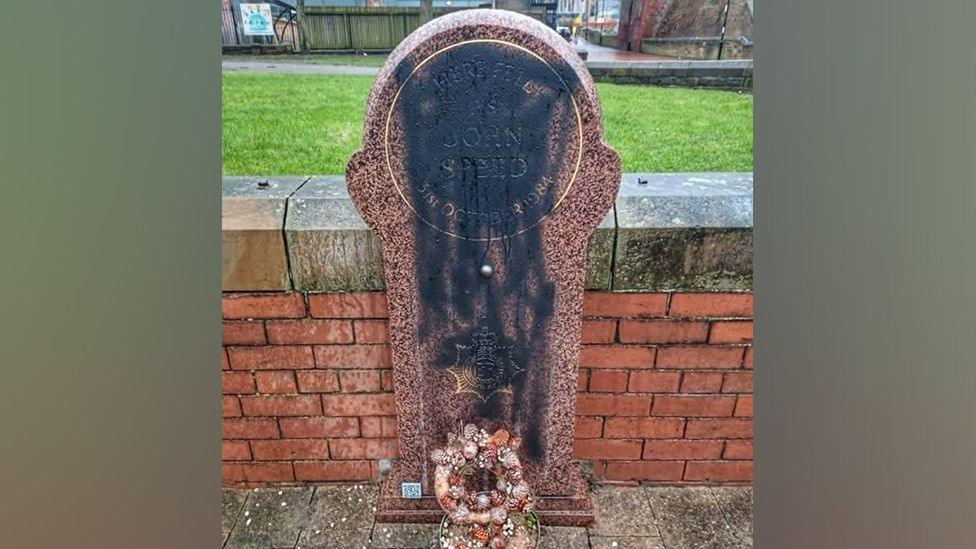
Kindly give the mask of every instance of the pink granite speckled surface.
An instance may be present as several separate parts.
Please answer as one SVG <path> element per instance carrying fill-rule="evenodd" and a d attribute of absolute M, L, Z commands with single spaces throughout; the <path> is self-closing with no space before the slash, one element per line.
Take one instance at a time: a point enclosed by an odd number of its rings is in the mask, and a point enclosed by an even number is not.
<path fill-rule="evenodd" d="M 349 191 L 360 212 L 381 240 L 388 298 L 401 455 L 381 490 L 377 519 L 389 521 L 433 521 L 442 515 L 433 499 L 407 500 L 399 498 L 401 481 L 421 482 L 425 497 L 432 495 L 429 455 L 461 421 L 474 421 L 488 428 L 505 427 L 529 441 L 523 456 L 527 479 L 540 500 L 539 515 L 548 524 L 583 524 L 593 519 L 586 486 L 572 458 L 580 331 L 587 238 L 614 202 L 620 175 L 619 156 L 603 142 L 599 104 L 589 74 L 573 49 L 552 30 L 527 17 L 501 10 L 465 10 L 435 19 L 406 38 L 391 55 L 374 82 L 367 107 L 363 146 L 346 167 Z M 453 168 L 424 163 L 438 151 L 426 150 L 426 143 L 446 143 L 445 148 L 460 141 L 449 128 L 455 123 L 476 140 L 479 130 L 456 115 L 445 124 L 438 116 L 443 106 L 464 107 L 465 91 L 458 86 L 470 86 L 470 98 L 486 98 L 485 108 L 494 109 L 491 90 L 473 86 L 495 86 L 512 98 L 517 93 L 526 112 L 545 112 L 545 117 L 520 116 L 518 105 L 505 115 L 513 126 L 511 143 L 494 139 L 522 156 L 497 155 L 498 162 L 461 160 L 463 165 L 498 174 L 496 182 L 476 187 L 477 192 L 515 193 L 500 200 L 523 205 L 503 223 L 473 221 L 475 206 L 467 205 L 466 217 L 458 212 L 455 189 L 432 184 L 429 197 L 425 186 L 439 171 L 446 181 Z M 448 351 L 465 342 L 490 318 L 499 343 L 516 350 L 517 365 L 504 370 L 505 390 L 483 395 L 462 391 Z M 539 179 L 541 202 L 527 196 L 518 177 Z M 494 267 L 490 278 L 479 279 L 475 273 L 482 263 Z M 506 67 L 510 67 L 516 87 L 506 86 Z"/>

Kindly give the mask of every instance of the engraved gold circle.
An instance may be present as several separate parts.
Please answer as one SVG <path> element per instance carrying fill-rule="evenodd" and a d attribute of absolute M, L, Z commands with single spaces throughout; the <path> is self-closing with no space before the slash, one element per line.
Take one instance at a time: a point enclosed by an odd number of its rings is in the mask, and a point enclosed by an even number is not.
<path fill-rule="evenodd" d="M 394 97 L 387 115 L 384 133 L 384 147 L 386 163 L 390 177 L 399 195 L 404 202 L 417 217 L 432 228 L 451 237 L 472 241 L 487 241 L 504 238 L 520 234 L 533 229 L 550 214 L 557 209 L 568 194 L 576 180 L 581 163 L 583 144 L 582 124 L 579 108 L 571 88 L 562 77 L 544 58 L 524 47 L 507 41 L 495 39 L 472 39 L 449 45 L 433 53 L 421 61 L 399 87 Z M 513 233 L 486 238 L 468 238 L 445 230 L 435 225 L 418 212 L 404 194 L 403 190 L 394 172 L 390 159 L 389 131 L 393 113 L 400 95 L 405 86 L 420 68 L 437 55 L 454 48 L 473 43 L 495 43 L 514 48 L 526 53 L 546 65 L 565 87 L 569 91 L 577 122 L 578 147 L 574 169 L 569 183 L 564 191 L 550 210 L 542 215 L 531 225 Z"/>

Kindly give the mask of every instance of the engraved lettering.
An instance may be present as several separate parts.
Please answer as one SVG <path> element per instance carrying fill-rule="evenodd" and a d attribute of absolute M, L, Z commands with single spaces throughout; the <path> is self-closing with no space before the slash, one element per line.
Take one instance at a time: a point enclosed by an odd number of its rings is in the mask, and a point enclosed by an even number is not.
<path fill-rule="evenodd" d="M 506 136 L 510 139 L 512 144 L 518 145 L 522 145 L 522 139 L 521 132 L 522 128 L 519 126 L 512 128 L 510 127 L 505 129 Z"/>
<path fill-rule="evenodd" d="M 454 168 L 455 160 L 452 158 L 448 158 L 443 161 L 440 165 L 440 169 L 443 177 L 448 179 L 453 177 L 455 173 Z"/>
<path fill-rule="evenodd" d="M 481 141 L 481 136 L 478 128 L 470 127 L 465 129 L 462 139 L 463 143 L 467 146 L 472 147 L 479 145 Z"/>
<path fill-rule="evenodd" d="M 409 143 L 411 203 L 418 215 L 436 229 L 461 238 L 482 238 L 513 234 L 534 226 L 553 208 L 571 181 L 556 181 L 556 170 L 579 144 L 572 124 L 572 96 L 558 75 L 550 66 L 526 52 L 493 44 L 471 44 L 434 56 L 411 75 L 398 100 L 408 104 L 429 103 L 429 108 L 402 111 L 398 129 Z"/>
<path fill-rule="evenodd" d="M 447 135 L 444 136 L 442 143 L 445 148 L 452 148 L 456 147 L 459 143 L 459 138 L 455 129 L 451 127 L 448 131 Z"/>
<path fill-rule="evenodd" d="M 513 158 L 511 164 L 511 169 L 509 175 L 513 178 L 517 178 L 523 176 L 527 172 L 528 168 L 528 164 L 524 159 L 520 158 Z"/>

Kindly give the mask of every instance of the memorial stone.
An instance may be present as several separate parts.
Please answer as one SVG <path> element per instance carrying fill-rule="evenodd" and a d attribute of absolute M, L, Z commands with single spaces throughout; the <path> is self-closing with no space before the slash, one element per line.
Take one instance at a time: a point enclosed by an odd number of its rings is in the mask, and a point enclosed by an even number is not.
<path fill-rule="evenodd" d="M 586 524 L 593 516 L 585 481 L 572 457 L 587 240 L 611 207 L 620 183 L 619 156 L 603 142 L 599 103 L 588 71 L 572 47 L 554 31 L 529 17 L 501 10 L 465 10 L 436 18 L 406 38 L 393 52 L 375 80 L 367 105 L 363 146 L 348 162 L 346 178 L 351 199 L 380 241 L 389 309 L 400 454 L 380 488 L 377 520 L 417 522 L 439 520 L 443 514 L 433 496 L 430 453 L 463 424 L 471 421 L 490 429 L 503 428 L 522 438 L 521 459 L 543 524 Z"/>

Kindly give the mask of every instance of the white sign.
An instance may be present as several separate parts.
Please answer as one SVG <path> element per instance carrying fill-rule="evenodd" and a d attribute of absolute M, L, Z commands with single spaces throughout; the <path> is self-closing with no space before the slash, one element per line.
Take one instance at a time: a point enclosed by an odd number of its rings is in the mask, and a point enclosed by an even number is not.
<path fill-rule="evenodd" d="M 270 4 L 264 3 L 241 3 L 240 8 L 244 34 L 250 36 L 274 36 L 273 22 Z"/>
<path fill-rule="evenodd" d="M 401 497 L 405 499 L 419 499 L 422 497 L 421 490 L 421 484 L 418 482 L 401 482 Z"/>

